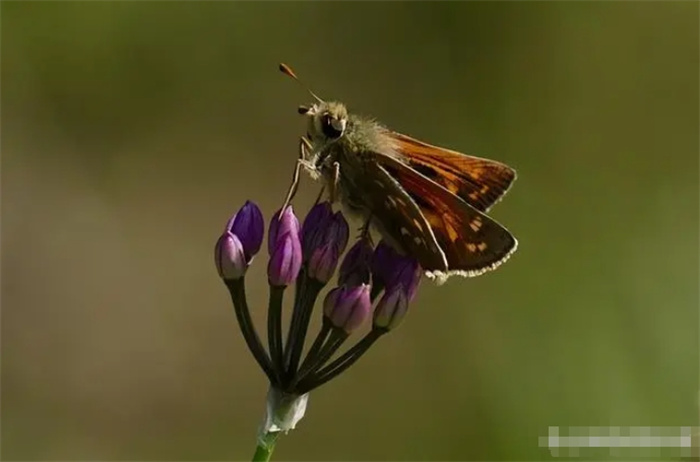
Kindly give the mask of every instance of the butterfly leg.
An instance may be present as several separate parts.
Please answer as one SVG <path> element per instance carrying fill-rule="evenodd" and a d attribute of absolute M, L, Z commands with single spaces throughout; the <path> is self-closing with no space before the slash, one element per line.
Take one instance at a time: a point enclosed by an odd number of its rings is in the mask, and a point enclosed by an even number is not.
<path fill-rule="evenodd" d="M 329 183 L 329 198 L 332 205 L 338 201 L 338 186 L 340 175 L 340 165 L 338 162 L 334 162 L 332 168 L 333 168 L 331 180 Z"/>
<path fill-rule="evenodd" d="M 281 210 L 284 211 L 290 203 L 295 195 L 297 191 L 299 182 L 301 167 L 306 164 L 306 157 L 307 159 L 306 149 L 311 145 L 303 136 L 300 141 L 299 150 L 299 157 L 296 162 L 291 184 L 290 185 L 285 201 Z"/>
<path fill-rule="evenodd" d="M 315 203 L 316 204 L 320 203 L 322 201 L 324 192 L 325 192 L 325 185 L 322 185 L 316 200 Z"/>

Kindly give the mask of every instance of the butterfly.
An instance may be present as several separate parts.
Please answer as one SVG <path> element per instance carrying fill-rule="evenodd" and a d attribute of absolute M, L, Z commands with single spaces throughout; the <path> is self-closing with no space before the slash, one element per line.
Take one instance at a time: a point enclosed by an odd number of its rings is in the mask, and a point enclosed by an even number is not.
<path fill-rule="evenodd" d="M 485 213 L 504 196 L 516 178 L 515 169 L 497 161 L 472 156 L 426 143 L 392 130 L 372 119 L 352 113 L 340 102 L 324 101 L 307 88 L 316 101 L 312 106 L 300 106 L 298 112 L 307 117 L 307 134 L 301 137 L 299 158 L 286 203 L 290 201 L 296 190 L 301 167 L 315 179 L 321 179 L 328 188 L 332 201 L 338 201 L 353 214 L 358 214 L 379 231 L 383 238 L 398 251 L 416 258 L 427 276 L 441 283 L 453 275 L 472 277 L 496 269 L 514 253 L 518 245 L 516 238 L 503 226 Z M 300 81 L 288 65 L 280 64 L 280 71 Z"/>

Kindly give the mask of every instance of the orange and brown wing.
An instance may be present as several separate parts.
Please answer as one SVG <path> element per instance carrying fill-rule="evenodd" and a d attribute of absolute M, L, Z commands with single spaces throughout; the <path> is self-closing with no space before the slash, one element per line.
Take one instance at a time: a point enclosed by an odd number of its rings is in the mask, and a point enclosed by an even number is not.
<path fill-rule="evenodd" d="M 408 136 L 395 132 L 388 132 L 395 144 L 395 148 L 404 158 L 407 164 L 424 176 L 443 187 L 448 191 L 458 196 L 478 210 L 486 211 L 500 199 L 507 191 L 516 177 L 516 173 L 514 169 L 497 161 L 471 156 L 425 143 Z"/>
<path fill-rule="evenodd" d="M 399 250 L 408 254 L 417 259 L 423 268 L 443 271 L 447 269 L 447 261 L 431 230 L 430 225 L 416 203 L 407 193 L 394 176 L 390 175 L 383 166 L 376 162 L 369 162 L 364 166 L 363 174 L 354 176 L 352 180 L 353 189 L 362 192 L 354 199 L 361 201 L 362 206 L 371 212 L 372 221 L 386 239 Z"/>
<path fill-rule="evenodd" d="M 510 232 L 501 225 L 427 177 L 389 156 L 377 156 L 377 160 L 391 176 L 395 178 L 417 205 L 429 224 L 438 244 L 444 253 L 448 264 L 447 271 L 437 268 L 424 268 L 439 278 L 443 279 L 452 274 L 456 274 L 469 277 L 479 275 L 494 269 L 506 260 L 517 249 L 517 242 Z"/>

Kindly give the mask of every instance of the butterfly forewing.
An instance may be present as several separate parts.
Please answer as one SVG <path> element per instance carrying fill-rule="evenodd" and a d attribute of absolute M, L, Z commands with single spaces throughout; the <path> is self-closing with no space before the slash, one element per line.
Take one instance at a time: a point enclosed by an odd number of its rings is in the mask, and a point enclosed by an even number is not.
<path fill-rule="evenodd" d="M 514 252 L 517 246 L 517 242 L 510 232 L 494 220 L 470 205 L 440 185 L 408 166 L 390 156 L 378 155 L 377 159 L 387 172 L 398 181 L 401 186 L 414 201 L 429 224 L 438 244 L 443 252 L 447 261 L 448 270 L 423 266 L 428 271 L 448 273 L 452 272 L 468 276 L 475 276 L 496 268 Z"/>
<path fill-rule="evenodd" d="M 516 177 L 515 171 L 506 165 L 492 160 L 471 156 L 425 143 L 408 136 L 395 132 L 389 132 L 389 136 L 394 140 L 396 152 L 401 156 L 406 163 L 422 175 L 443 187 L 480 211 L 486 211 L 503 197 Z"/>

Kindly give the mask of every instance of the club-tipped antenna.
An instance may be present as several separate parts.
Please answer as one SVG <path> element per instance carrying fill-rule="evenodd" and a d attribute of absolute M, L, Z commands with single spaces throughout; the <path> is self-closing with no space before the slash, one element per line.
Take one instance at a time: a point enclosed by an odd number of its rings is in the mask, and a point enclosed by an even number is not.
<path fill-rule="evenodd" d="M 297 81 L 299 84 L 307 90 L 309 94 L 319 102 L 324 104 L 324 100 L 319 97 L 307 86 L 300 80 L 289 66 L 283 63 L 279 63 L 279 70 L 283 73 Z"/>

